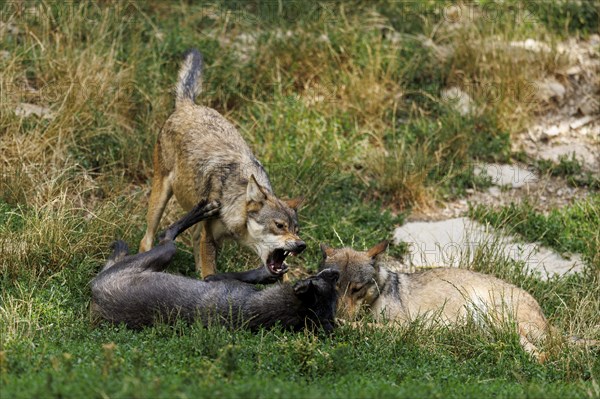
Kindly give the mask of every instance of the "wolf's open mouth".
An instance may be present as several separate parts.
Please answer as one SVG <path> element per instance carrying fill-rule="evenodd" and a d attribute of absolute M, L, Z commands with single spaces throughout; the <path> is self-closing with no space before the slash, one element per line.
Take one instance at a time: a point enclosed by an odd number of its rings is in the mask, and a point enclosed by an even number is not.
<path fill-rule="evenodd" d="M 287 272 L 287 266 L 285 263 L 285 259 L 290 255 L 295 256 L 297 253 L 293 251 L 283 250 L 285 249 L 278 248 L 273 251 L 269 256 L 267 260 L 267 266 L 269 270 L 274 274 L 281 274 Z"/>

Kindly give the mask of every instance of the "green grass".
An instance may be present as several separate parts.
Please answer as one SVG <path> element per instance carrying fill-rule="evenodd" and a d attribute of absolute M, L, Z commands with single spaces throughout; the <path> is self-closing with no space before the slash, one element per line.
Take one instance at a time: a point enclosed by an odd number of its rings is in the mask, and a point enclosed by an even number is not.
<path fill-rule="evenodd" d="M 560 156 L 557 163 L 547 160 L 538 160 L 536 164 L 538 169 L 542 174 L 546 174 L 552 176 L 559 176 L 565 178 L 568 184 L 574 187 L 584 186 L 597 191 L 600 186 L 600 180 L 597 175 L 584 169 L 579 160 L 576 158 L 574 152 L 569 156 Z"/>
<path fill-rule="evenodd" d="M 16 25 L 19 35 L 0 30 L 0 69 L 0 382 L 2 397 L 458 397 L 599 397 L 600 359 L 597 349 L 550 347 L 550 361 L 540 366 L 522 352 L 515 334 L 503 330 L 487 332 L 468 326 L 452 329 L 431 329 L 415 324 L 394 331 L 341 327 L 330 337 L 276 330 L 253 333 L 184 325 L 158 326 L 138 332 L 89 321 L 90 282 L 108 254 L 110 242 L 121 237 L 135 249 L 144 232 L 153 142 L 173 107 L 172 88 L 182 52 L 192 46 L 201 49 L 205 58 L 204 91 L 197 102 L 216 108 L 235 123 L 269 172 L 276 193 L 283 197 L 305 196 L 306 202 L 300 212 L 301 233 L 309 248 L 292 266 L 312 273 L 320 261 L 319 242 L 365 249 L 385 238 L 413 211 L 465 194 L 466 189 L 490 184 L 472 175 L 475 161 L 510 161 L 511 136 L 538 112 L 541 105 L 513 95 L 489 101 L 487 89 L 492 83 L 513 89 L 561 68 L 559 55 L 523 60 L 502 49 L 481 45 L 492 37 L 501 41 L 533 39 L 552 42 L 571 35 L 587 35 L 598 31 L 597 12 L 586 3 L 560 2 L 511 18 L 531 3 L 507 1 L 492 24 L 476 12 L 456 27 L 439 2 L 275 2 L 116 2 L 103 3 L 7 2 L 0 4 L 0 21 Z M 481 248 L 470 267 L 501 277 L 530 291 L 540 302 L 546 315 L 564 333 L 599 339 L 598 196 L 542 216 L 527 206 L 474 210 L 475 217 L 498 226 L 505 224 L 528 239 L 540 240 L 560 251 L 583 252 L 587 263 L 583 274 L 544 281 L 523 272 L 522 265 L 499 258 L 493 248 Z M 256 266 L 257 256 L 230 243 L 219 258 L 219 271 L 242 270 Z M 480 111 L 463 117 L 441 98 L 441 89 L 454 85 L 467 89 Z M 189 235 L 183 235 L 170 271 L 194 275 Z M 13 109 L 22 101 L 51 108 L 55 119 L 16 116 Z M 566 177 L 578 174 L 577 165 L 566 160 L 546 171 Z M 161 225 L 166 226 L 182 213 L 172 202 Z M 422 40 L 431 37 L 436 46 L 454 49 L 445 57 Z M 483 0 L 470 5 L 477 11 L 492 3 Z"/>
<path fill-rule="evenodd" d="M 371 331 L 362 334 L 352 330 L 342 330 L 332 338 L 315 337 L 274 331 L 251 334 L 247 332 L 228 332 L 219 328 L 205 329 L 196 326 L 149 329 L 133 334 L 123 329 L 106 327 L 94 329 L 78 325 L 66 336 L 49 337 L 34 355 L 25 357 L 31 350 L 30 345 L 23 345 L 3 354 L 3 367 L 10 372 L 11 381 L 2 392 L 10 397 L 55 396 L 71 397 L 86 396 L 149 397 L 195 396 L 206 397 L 262 397 L 281 396 L 299 398 L 314 396 L 341 397 L 361 397 L 380 396 L 403 397 L 426 396 L 445 397 L 484 396 L 513 397 L 517 396 L 574 397 L 586 396 L 590 384 L 578 381 L 564 382 L 565 376 L 557 367 L 533 364 L 523 355 L 515 356 L 516 341 L 501 346 L 490 342 L 474 344 L 472 350 L 478 354 L 470 359 L 454 355 L 451 342 L 446 342 L 449 348 L 426 350 L 411 340 L 416 338 Z M 582 371 L 582 377 L 590 378 L 590 371 Z"/>
<path fill-rule="evenodd" d="M 579 201 L 562 209 L 553 209 L 547 215 L 534 210 L 532 204 L 526 203 L 518 205 L 513 204 L 498 210 L 491 210 L 480 206 L 471 210 L 471 215 L 480 221 L 489 223 L 495 227 L 502 228 L 507 227 L 529 241 L 538 241 L 563 253 L 582 253 L 589 262 L 590 267 L 597 272 L 600 270 L 600 195 L 594 194 L 587 199 Z"/>

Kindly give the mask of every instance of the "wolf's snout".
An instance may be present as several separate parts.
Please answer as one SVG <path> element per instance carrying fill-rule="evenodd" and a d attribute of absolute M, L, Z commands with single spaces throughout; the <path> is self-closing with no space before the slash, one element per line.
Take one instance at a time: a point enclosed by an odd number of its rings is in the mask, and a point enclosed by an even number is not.
<path fill-rule="evenodd" d="M 305 242 L 301 240 L 298 240 L 294 242 L 294 247 L 293 251 L 298 254 L 305 250 L 306 248 L 307 247 Z"/>

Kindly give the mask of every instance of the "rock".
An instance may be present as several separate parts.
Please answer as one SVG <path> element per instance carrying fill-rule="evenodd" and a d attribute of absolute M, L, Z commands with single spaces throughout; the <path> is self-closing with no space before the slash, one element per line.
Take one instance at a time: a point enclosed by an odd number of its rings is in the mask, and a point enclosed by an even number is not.
<path fill-rule="evenodd" d="M 8 60 L 10 57 L 10 53 L 7 51 L 3 50 L 1 51 L 0 52 L 0 60 Z"/>
<path fill-rule="evenodd" d="M 600 101 L 596 98 L 592 96 L 587 96 L 579 103 L 578 108 L 581 113 L 586 116 L 593 115 L 600 113 Z"/>
<path fill-rule="evenodd" d="M 562 100 L 564 97 L 566 92 L 566 88 L 554 78 L 547 78 L 546 80 L 534 82 L 537 88 L 537 97 L 544 101 L 548 101 L 552 99 Z"/>
<path fill-rule="evenodd" d="M 411 267 L 436 266 L 447 266 L 454 267 L 472 262 L 478 249 L 484 248 L 502 258 L 509 258 L 515 261 L 524 262 L 526 268 L 531 271 L 538 271 L 544 280 L 554 274 L 562 275 L 581 271 L 583 266 L 581 259 L 578 255 L 573 256 L 569 261 L 552 250 L 535 243 L 526 243 L 520 242 L 515 237 L 504 234 L 466 218 L 455 218 L 438 222 L 413 222 L 397 228 L 394 233 L 394 241 L 398 244 L 403 241 L 409 244 L 409 252 L 406 258 L 406 263 Z"/>
<path fill-rule="evenodd" d="M 323 33 L 318 37 L 317 41 L 325 43 L 330 43 L 330 40 L 327 34 Z"/>
<path fill-rule="evenodd" d="M 499 197 L 501 196 L 501 192 L 500 188 L 496 186 L 493 186 L 488 188 L 488 193 L 494 197 L 498 198 Z"/>
<path fill-rule="evenodd" d="M 19 28 L 14 23 L 10 22 L 5 23 L 5 22 L 0 21 L 0 35 L 2 35 L 5 31 L 12 35 L 18 35 L 20 32 Z"/>
<path fill-rule="evenodd" d="M 554 125 L 550 126 L 550 127 L 542 132 L 541 138 L 543 139 L 547 139 L 568 133 L 570 129 L 570 125 L 568 121 L 561 121 L 558 125 Z"/>
<path fill-rule="evenodd" d="M 517 48 L 519 48 L 538 53 L 541 52 L 550 52 L 551 50 L 550 46 L 542 42 L 537 41 L 533 39 L 529 38 L 524 41 L 513 41 L 508 44 L 511 46 Z"/>
<path fill-rule="evenodd" d="M 493 184 L 497 186 L 510 186 L 513 188 L 520 188 L 527 184 L 536 182 L 538 178 L 535 172 L 522 168 L 518 165 L 514 164 L 513 165 L 503 164 L 479 164 L 474 169 L 474 174 L 477 176 L 484 174 L 488 176 Z"/>
<path fill-rule="evenodd" d="M 48 119 L 50 120 L 54 118 L 54 115 L 49 108 L 40 106 L 35 104 L 21 103 L 15 108 L 15 115 L 27 118 L 26 117 L 33 115 L 40 117 L 44 119 Z"/>
<path fill-rule="evenodd" d="M 467 115 L 472 113 L 476 113 L 476 108 L 471 98 L 468 94 L 457 87 L 452 87 L 448 89 L 444 89 L 441 93 L 442 100 L 446 102 L 451 104 L 454 109 L 462 115 Z"/>
<path fill-rule="evenodd" d="M 585 116 L 585 117 L 580 118 L 573 121 L 569 125 L 571 129 L 576 130 L 583 126 L 584 126 L 598 118 L 589 116 Z"/>
<path fill-rule="evenodd" d="M 552 147 L 546 148 L 539 153 L 540 158 L 546 160 L 551 161 L 555 163 L 559 163 L 561 158 L 566 157 L 570 159 L 574 153 L 576 159 L 583 164 L 583 166 L 592 171 L 598 171 L 598 166 L 600 154 L 600 149 L 598 148 L 592 149 L 582 143 L 574 142 L 568 144 L 564 144 Z"/>
<path fill-rule="evenodd" d="M 582 71 L 581 67 L 578 65 L 577 65 L 569 67 L 566 71 L 566 74 L 569 75 L 577 75 L 581 73 Z"/>
<path fill-rule="evenodd" d="M 432 51 L 433 55 L 434 55 L 440 60 L 445 60 L 453 54 L 454 50 L 451 46 L 446 46 L 438 45 L 432 41 L 429 37 L 420 34 L 416 37 L 422 44 L 422 45 Z"/>

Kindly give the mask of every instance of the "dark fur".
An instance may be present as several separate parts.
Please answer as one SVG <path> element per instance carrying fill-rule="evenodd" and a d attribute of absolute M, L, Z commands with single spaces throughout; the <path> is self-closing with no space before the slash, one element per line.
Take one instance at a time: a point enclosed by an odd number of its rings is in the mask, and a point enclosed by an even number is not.
<path fill-rule="evenodd" d="M 101 317 L 115 323 L 125 323 L 128 327 L 137 328 L 153 324 L 157 321 L 171 322 L 178 318 L 191 322 L 197 320 L 206 325 L 214 323 L 236 328 L 240 327 L 254 329 L 280 324 L 283 328 L 294 330 L 322 328 L 327 331 L 333 330 L 337 297 L 335 287 L 339 273 L 328 269 L 294 284 L 280 284 L 260 290 L 250 284 L 233 280 L 207 282 L 162 272 L 166 268 L 176 251 L 173 239 L 194 222 L 214 214 L 215 206 L 204 202 L 195 208 L 182 219 L 169 228 L 160 244 L 148 252 L 128 256 L 126 244 L 119 240 L 114 246 L 114 254 L 107 260 L 107 265 L 91 283 L 93 311 Z"/>

